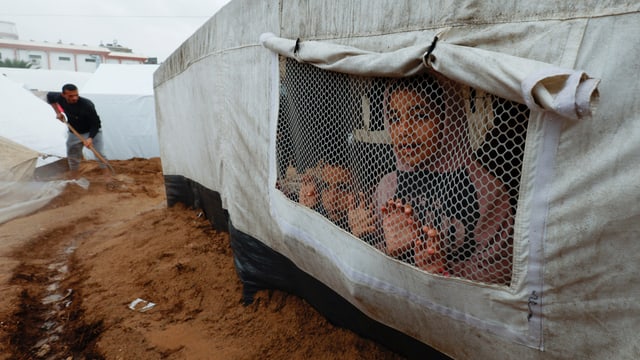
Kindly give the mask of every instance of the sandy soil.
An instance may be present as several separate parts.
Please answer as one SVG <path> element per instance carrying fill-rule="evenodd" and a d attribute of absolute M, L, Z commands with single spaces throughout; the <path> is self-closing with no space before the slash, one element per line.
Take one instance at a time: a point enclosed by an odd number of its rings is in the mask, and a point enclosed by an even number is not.
<path fill-rule="evenodd" d="M 38 212 L 0 225 L 0 355 L 2 359 L 401 359 L 379 345 L 332 325 L 301 299 L 278 291 L 259 292 L 254 303 L 248 306 L 241 305 L 241 284 L 235 272 L 227 233 L 215 232 L 199 211 L 179 205 L 167 209 L 160 159 L 111 161 L 117 174 L 110 182 L 106 182 L 93 162 L 83 163 L 81 175 L 91 181 L 89 190 L 69 184 L 64 193 Z M 156 304 L 145 312 L 145 301 L 129 308 L 136 298 Z M 3 247 L 4 242 L 18 245 Z"/>

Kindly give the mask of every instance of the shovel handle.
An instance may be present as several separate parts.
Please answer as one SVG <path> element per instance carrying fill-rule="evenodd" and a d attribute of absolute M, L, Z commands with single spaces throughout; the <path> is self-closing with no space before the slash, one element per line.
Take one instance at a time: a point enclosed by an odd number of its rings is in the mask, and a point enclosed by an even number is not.
<path fill-rule="evenodd" d="M 63 116 L 65 120 L 64 122 L 67 126 L 83 143 L 85 143 L 85 139 L 69 122 L 66 114 L 59 103 L 56 103 L 57 108 Z M 108 167 L 113 174 L 115 174 L 114 170 L 106 159 L 92 146 L 88 146 L 88 147 L 100 161 Z"/>

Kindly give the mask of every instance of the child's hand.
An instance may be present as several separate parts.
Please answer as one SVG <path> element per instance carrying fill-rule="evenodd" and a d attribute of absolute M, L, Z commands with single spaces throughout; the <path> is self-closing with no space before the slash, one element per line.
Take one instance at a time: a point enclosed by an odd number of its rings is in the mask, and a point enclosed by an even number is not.
<path fill-rule="evenodd" d="M 366 203 L 364 193 L 359 193 L 357 201 L 354 195 L 349 195 L 348 221 L 349 227 L 353 235 L 360 238 L 375 231 L 375 215 L 373 210 Z"/>
<path fill-rule="evenodd" d="M 381 210 L 383 219 L 382 224 L 386 245 L 386 249 L 388 254 L 395 257 L 399 256 L 413 248 L 416 240 L 419 236 L 419 229 L 413 217 L 413 210 L 410 205 L 404 204 L 399 200 L 390 199 L 387 204 L 382 206 Z"/>
<path fill-rule="evenodd" d="M 299 195 L 299 203 L 310 208 L 314 208 L 318 204 L 319 198 L 318 190 L 313 175 L 305 174 L 302 178 Z"/>
<path fill-rule="evenodd" d="M 415 263 L 417 267 L 429 272 L 448 276 L 445 266 L 445 259 L 439 241 L 439 234 L 437 230 L 423 225 L 422 230 L 425 235 L 424 240 L 418 239 L 415 244 Z"/>

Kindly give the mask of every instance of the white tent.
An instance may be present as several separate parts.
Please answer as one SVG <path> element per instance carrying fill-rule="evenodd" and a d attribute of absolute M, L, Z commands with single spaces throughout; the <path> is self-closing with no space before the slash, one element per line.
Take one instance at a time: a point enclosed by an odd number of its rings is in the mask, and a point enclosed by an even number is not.
<path fill-rule="evenodd" d="M 102 64 L 95 73 L 83 73 L 54 70 L 2 68 L 0 72 L 7 78 L 36 93 L 44 100 L 48 91 L 59 92 L 64 84 L 72 83 L 79 87 L 80 95 L 93 101 L 101 118 L 105 144 L 104 149 L 105 155 L 111 159 L 129 159 L 135 157 L 151 158 L 159 156 L 159 151 L 155 118 L 155 105 L 153 93 L 153 74 L 158 65 L 134 65 Z M 40 104 L 32 111 L 25 113 L 15 102 L 11 107 L 26 114 L 38 111 L 39 116 L 51 120 L 53 112 L 46 103 Z M 92 159 L 94 155 L 85 149 L 85 156 Z M 64 138 L 61 145 L 64 147 Z"/>
<path fill-rule="evenodd" d="M 104 155 L 110 159 L 127 160 L 135 157 L 148 158 L 159 156 L 159 149 L 156 124 L 154 95 L 153 90 L 153 74 L 158 65 L 133 65 L 101 64 L 93 75 L 80 90 L 80 95 L 92 100 L 101 119 L 104 142 Z"/>
<path fill-rule="evenodd" d="M 0 91 L 3 95 L 0 99 L 0 105 L 3 110 L 3 115 L 0 119 L 0 224 L 16 217 L 30 213 L 45 205 L 62 191 L 68 181 L 56 181 L 42 182 L 34 181 L 33 177 L 35 168 L 66 156 L 65 143 L 67 129 L 65 125 L 60 122 L 55 118 L 55 114 L 49 105 L 18 84 L 0 75 Z"/>
<path fill-rule="evenodd" d="M 54 155 L 55 157 L 40 161 L 40 165 L 66 156 L 65 142 L 67 129 L 65 125 L 56 119 L 55 114 L 50 105 L 7 77 L 0 76 L 0 91 L 3 95 L 0 99 L 0 105 L 3 110 L 3 115 L 0 119 L 0 136 L 34 150 L 44 155 Z"/>
<path fill-rule="evenodd" d="M 17 68 L 0 68 L 0 73 L 17 83 L 21 84 L 27 90 L 42 92 L 55 91 L 61 91 L 62 86 L 67 83 L 72 83 L 82 89 L 85 83 L 90 79 L 93 73 L 58 70 L 29 69 Z"/>
<path fill-rule="evenodd" d="M 43 99 L 48 91 L 60 91 L 64 83 L 74 83 L 79 87 L 81 95 L 93 101 L 102 120 L 105 143 L 104 152 L 109 159 L 129 159 L 135 157 L 151 158 L 159 155 L 152 81 L 157 66 L 102 65 L 95 74 L 79 74 L 62 71 L 3 68 L 0 78 L 0 104 L 3 109 L 3 115 L 0 119 L 0 188 L 0 223 L 36 210 L 44 205 L 62 191 L 66 181 L 37 182 L 33 180 L 34 168 L 66 157 L 65 143 L 68 132 L 67 127 L 56 119 L 54 111 Z M 93 153 L 85 149 L 85 157 L 94 158 Z"/>
<path fill-rule="evenodd" d="M 55 70 L 2 68 L 0 72 L 7 78 L 38 95 L 42 100 L 46 99 L 46 93 L 50 91 L 59 92 L 64 84 L 72 83 L 78 86 L 80 95 L 93 101 L 101 118 L 104 138 L 104 151 L 107 158 L 122 160 L 137 157 L 149 158 L 159 156 L 159 151 L 155 118 L 155 105 L 153 91 L 153 74 L 158 65 L 135 65 L 101 64 L 95 73 L 83 73 Z M 85 149 L 84 153 L 87 158 L 94 158 L 93 153 Z M 47 106 L 47 115 L 52 115 L 53 111 Z"/>
<path fill-rule="evenodd" d="M 229 227 L 236 265 L 247 302 L 258 288 L 279 288 L 302 296 L 335 323 L 353 329 L 409 357 L 426 358 L 430 348 L 459 359 L 518 358 L 639 359 L 640 287 L 635 280 L 640 246 L 640 185 L 638 178 L 640 143 L 640 84 L 635 75 L 640 60 L 640 3 L 617 1 L 556 2 L 552 1 L 462 1 L 452 4 L 439 1 L 330 1 L 326 2 L 233 0 L 190 38 L 154 74 L 161 155 L 169 205 L 179 201 L 201 207 L 218 228 Z M 430 74 L 454 83 L 457 95 L 464 99 L 464 116 L 470 129 L 486 122 L 487 115 L 502 115 L 506 121 L 525 117 L 525 127 L 505 129 L 496 140 L 508 142 L 521 134 L 521 153 L 493 148 L 483 156 L 504 171 L 504 159 L 518 158 L 510 238 L 509 279 L 505 284 L 480 281 L 463 276 L 434 274 L 385 253 L 289 197 L 281 180 L 294 166 L 301 172 L 320 155 L 311 151 L 327 139 L 342 141 L 340 149 L 384 146 L 387 128 L 376 125 L 375 95 L 389 96 L 375 87 L 385 79 L 418 76 Z M 283 162 L 282 125 L 294 135 L 292 153 L 307 156 Z M 365 158 L 350 165 L 378 164 L 380 157 L 367 150 Z"/>

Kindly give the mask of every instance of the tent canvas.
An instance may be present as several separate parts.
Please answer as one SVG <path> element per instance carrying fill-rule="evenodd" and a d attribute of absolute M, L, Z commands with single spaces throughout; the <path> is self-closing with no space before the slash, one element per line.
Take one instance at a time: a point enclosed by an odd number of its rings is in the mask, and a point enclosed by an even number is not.
<path fill-rule="evenodd" d="M 31 179 L 33 175 L 39 155 L 39 153 L 33 150 L 12 141 L 4 137 L 0 137 L 0 160 L 0 180 L 5 181 L 18 181 Z"/>
<path fill-rule="evenodd" d="M 88 81 L 88 75 L 48 70 L 14 69 L 4 69 L 5 76 L 0 76 L 0 92 L 5 95 L 0 99 L 4 115 L 0 121 L 0 173 L 2 180 L 0 187 L 0 223 L 39 209 L 60 193 L 68 181 L 53 181 L 43 182 L 33 181 L 35 167 L 66 157 L 65 143 L 68 133 L 67 127 L 56 119 L 51 106 L 26 88 L 31 89 L 43 95 L 50 91 L 59 91 L 64 83 L 76 83 L 82 94 L 93 101 L 101 117 L 105 134 L 105 154 L 112 159 L 129 159 L 135 157 L 153 157 L 159 155 L 155 122 L 155 106 L 152 87 L 152 76 L 157 66 L 141 66 L 137 67 L 109 65 L 91 76 L 92 81 Z M 94 158 L 93 153 L 85 149 L 86 158 Z M 82 90 L 86 83 L 89 95 Z M 88 184 L 79 183 L 82 187 Z"/>
<path fill-rule="evenodd" d="M 53 157 L 37 160 L 39 166 L 66 156 L 66 149 L 65 145 L 67 129 L 65 125 L 57 120 L 50 105 L 7 77 L 0 76 L 0 91 L 3 95 L 0 100 L 0 105 L 3 110 L 3 115 L 0 119 L 0 136 L 34 150 L 43 155 L 53 155 Z"/>
<path fill-rule="evenodd" d="M 178 201 L 201 207 L 215 224 L 229 227 L 236 265 L 248 302 L 256 289 L 279 288 L 302 296 L 334 322 L 356 330 L 412 358 L 426 354 L 425 344 L 453 358 L 637 358 L 640 354 L 637 338 L 640 288 L 635 283 L 640 211 L 637 177 L 640 127 L 638 93 L 640 83 L 630 75 L 638 66 L 639 5 L 617 1 L 551 2 L 459 2 L 454 6 L 437 1 L 334 1 L 315 3 L 296 1 L 260 2 L 236 0 L 229 3 L 176 51 L 155 74 L 160 149 L 169 205 Z M 456 82 L 471 98 L 464 110 L 471 120 L 478 109 L 494 109 L 495 96 L 525 106 L 528 116 L 514 220 L 511 280 L 506 286 L 429 273 L 391 257 L 286 196 L 279 184 L 282 174 L 278 132 L 285 110 L 292 114 L 293 125 L 312 126 L 324 120 L 341 126 L 351 120 L 375 119 L 366 94 L 380 77 L 401 77 L 428 72 Z M 339 134 L 318 130 L 320 135 L 344 141 L 345 148 L 364 140 L 351 128 Z M 293 92 L 287 77 L 293 73 L 302 85 Z M 323 137 L 307 136 L 297 145 L 306 146 Z M 303 98 L 320 93 L 322 104 Z M 348 87 L 324 87 L 344 80 Z M 334 113 L 335 105 L 344 105 L 345 112 Z M 228 213 L 228 224 L 215 218 Z M 229 29 L 244 29 L 229 37 Z"/>
<path fill-rule="evenodd" d="M 128 159 L 136 157 L 148 158 L 159 156 L 159 151 L 155 121 L 155 104 L 153 92 L 153 74 L 158 65 L 135 65 L 101 64 L 95 73 L 82 73 L 54 70 L 3 68 L 4 78 L 38 94 L 44 100 L 47 92 L 52 91 L 59 92 L 64 84 L 72 83 L 79 87 L 80 95 L 93 101 L 102 120 L 104 139 L 104 153 L 110 159 Z M 51 108 L 43 102 L 30 111 L 28 116 L 37 116 L 43 119 L 51 120 L 55 119 Z M 7 109 L 11 111 L 22 111 L 22 104 L 13 102 Z M 35 139 L 29 143 L 48 144 L 61 139 L 53 136 L 48 142 Z M 84 153 L 87 158 L 94 158 L 94 154 L 85 149 Z M 11 133 L 19 130 L 13 125 L 5 130 Z M 40 131 L 45 132 L 54 125 L 48 124 Z M 15 117 L 12 113 L 4 119 L 8 121 Z M 37 132 L 35 127 L 29 127 L 29 132 Z M 55 154 L 64 157 L 64 151 Z M 62 148 L 66 138 L 62 138 Z M 20 91 L 22 95 L 28 91 Z"/>
<path fill-rule="evenodd" d="M 65 157 L 66 126 L 56 119 L 50 106 L 26 89 L 3 76 L 0 76 L 0 91 L 3 95 L 0 99 L 0 104 L 4 110 L 4 116 L 0 118 L 0 224 L 17 217 L 36 211 L 58 195 L 70 181 L 34 181 L 34 172 L 37 166 L 42 166 L 51 162 Z"/>
<path fill-rule="evenodd" d="M 105 156 L 110 159 L 124 160 L 136 157 L 146 158 L 159 157 L 159 152 L 155 113 L 155 101 L 153 91 L 153 74 L 158 66 L 154 65 L 135 65 L 101 64 L 93 75 L 80 90 L 80 94 L 94 102 L 102 123 Z"/>
<path fill-rule="evenodd" d="M 59 91 L 65 83 L 72 83 L 76 85 L 80 88 L 83 88 L 84 84 L 92 77 L 92 73 L 61 70 L 28 69 L 16 68 L 1 68 L 0 73 L 13 81 L 22 85 L 25 89 L 43 93 L 50 91 Z"/>

